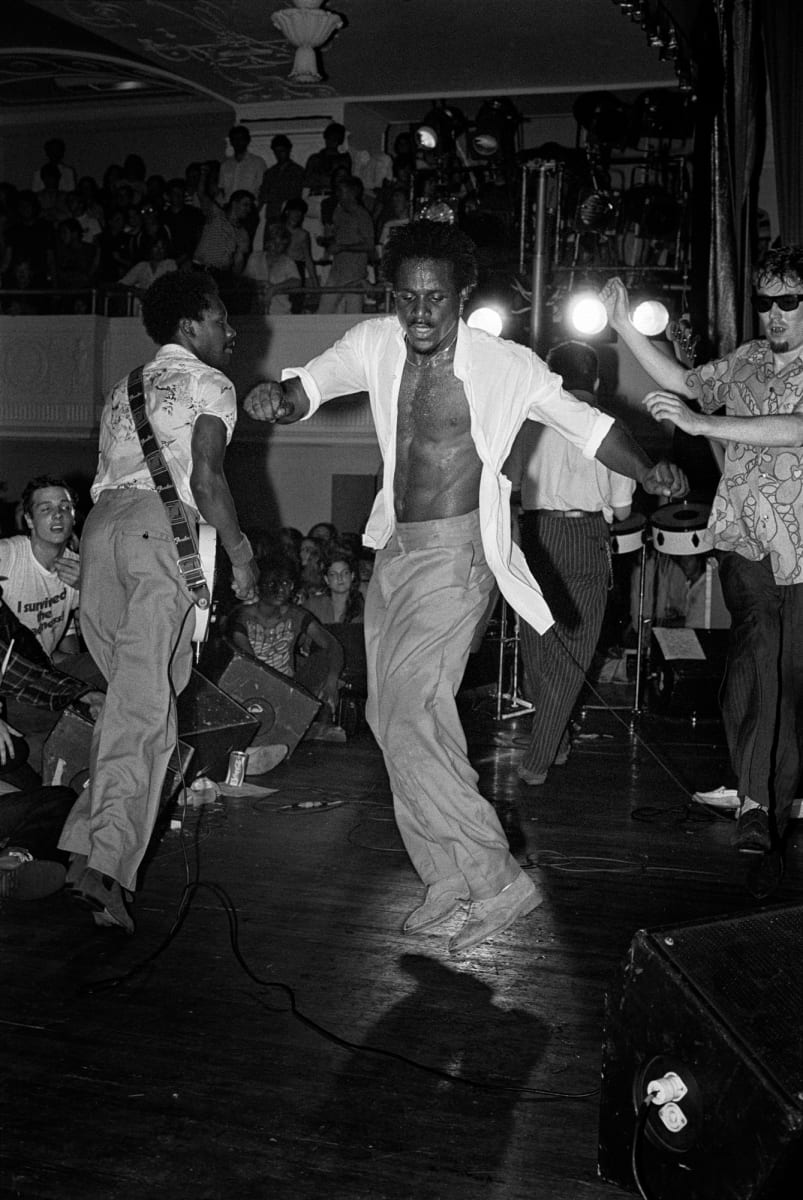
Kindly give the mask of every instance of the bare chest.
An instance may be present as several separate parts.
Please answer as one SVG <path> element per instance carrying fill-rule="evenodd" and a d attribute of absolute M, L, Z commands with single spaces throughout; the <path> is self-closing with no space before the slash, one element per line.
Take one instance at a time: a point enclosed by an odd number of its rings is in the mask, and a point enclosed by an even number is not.
<path fill-rule="evenodd" d="M 454 375 L 451 363 L 446 363 L 442 367 L 416 368 L 409 364 L 405 365 L 399 394 L 397 436 L 400 442 L 423 440 L 433 442 L 461 441 L 470 435 L 470 412 L 463 385 Z"/>

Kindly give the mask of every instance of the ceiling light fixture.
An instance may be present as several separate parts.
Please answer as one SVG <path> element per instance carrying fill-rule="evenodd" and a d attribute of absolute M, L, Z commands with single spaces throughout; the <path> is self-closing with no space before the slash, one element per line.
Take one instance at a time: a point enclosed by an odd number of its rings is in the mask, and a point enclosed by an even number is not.
<path fill-rule="evenodd" d="M 272 14 L 272 22 L 296 49 L 293 66 L 289 78 L 299 83 L 319 83 L 323 77 L 318 68 L 317 50 L 325 44 L 337 30 L 343 27 L 344 19 L 338 14 L 323 10 L 322 6 L 327 0 L 292 0 L 293 7 L 280 10 Z"/>

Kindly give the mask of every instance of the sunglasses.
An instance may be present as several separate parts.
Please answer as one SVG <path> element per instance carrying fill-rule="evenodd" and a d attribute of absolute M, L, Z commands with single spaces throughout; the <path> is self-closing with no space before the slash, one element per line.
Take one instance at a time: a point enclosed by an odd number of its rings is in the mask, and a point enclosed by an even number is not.
<path fill-rule="evenodd" d="M 752 297 L 752 303 L 758 312 L 764 313 L 769 312 L 773 305 L 777 305 L 780 310 L 788 312 L 795 311 L 803 298 L 803 294 L 796 294 L 792 293 L 773 296 L 758 293 L 754 293 Z"/>

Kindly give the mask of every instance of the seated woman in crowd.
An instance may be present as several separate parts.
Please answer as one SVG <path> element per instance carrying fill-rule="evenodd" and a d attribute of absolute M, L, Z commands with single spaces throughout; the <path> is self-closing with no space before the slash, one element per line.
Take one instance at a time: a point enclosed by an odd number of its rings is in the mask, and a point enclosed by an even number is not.
<path fill-rule="evenodd" d="M 363 621 L 364 602 L 360 587 L 360 580 L 354 561 L 345 550 L 335 547 L 330 552 L 324 567 L 324 579 L 327 589 L 325 593 L 312 596 L 307 600 L 305 606 L 323 625 L 344 624 Z"/>
<path fill-rule="evenodd" d="M 311 648 L 321 652 L 320 680 L 314 692 L 334 714 L 338 700 L 340 675 L 343 667 L 343 652 L 339 643 L 310 612 L 292 601 L 298 586 L 298 578 L 293 562 L 283 557 L 264 561 L 260 571 L 258 603 L 254 605 L 239 605 L 228 618 L 226 629 L 228 637 L 237 648 L 290 678 L 296 676 L 295 655 Z"/>

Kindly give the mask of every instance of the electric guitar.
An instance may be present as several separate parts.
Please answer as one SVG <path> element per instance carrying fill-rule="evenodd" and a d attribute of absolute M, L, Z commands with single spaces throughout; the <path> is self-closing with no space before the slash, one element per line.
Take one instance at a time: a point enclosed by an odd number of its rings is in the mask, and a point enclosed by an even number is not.
<path fill-rule="evenodd" d="M 672 345 L 676 358 L 681 365 L 691 369 L 696 366 L 697 350 L 700 338 L 693 330 L 687 314 L 683 313 L 679 320 L 671 322 L 667 330 L 667 336 Z M 725 448 L 723 443 L 715 439 L 707 439 L 712 454 L 721 472 L 724 468 Z"/>
<path fill-rule="evenodd" d="M 215 581 L 216 544 L 217 536 L 215 528 L 201 519 L 198 528 L 198 551 L 202 570 L 206 583 L 206 590 L 195 603 L 195 626 L 192 638 L 195 648 L 195 657 L 197 662 L 208 636 L 210 624 L 214 618 L 213 596 Z"/>

